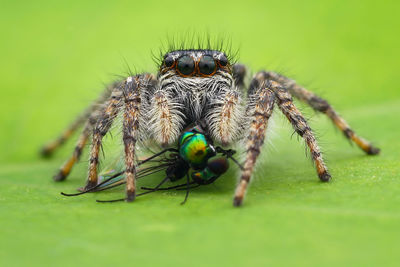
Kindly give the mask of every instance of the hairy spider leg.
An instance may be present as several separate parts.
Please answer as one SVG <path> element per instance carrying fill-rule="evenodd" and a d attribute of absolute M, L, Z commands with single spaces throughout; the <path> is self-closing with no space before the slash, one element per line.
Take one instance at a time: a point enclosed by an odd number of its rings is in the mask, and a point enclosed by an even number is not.
<path fill-rule="evenodd" d="M 103 104 L 109 97 L 115 84 L 106 87 L 106 88 L 99 98 L 95 101 L 81 114 L 62 132 L 58 138 L 49 142 L 42 147 L 40 152 L 43 157 L 49 157 L 71 137 L 74 132 L 84 124 L 88 122 L 89 117 L 97 110 L 102 108 L 101 104 Z M 81 135 L 85 134 L 83 131 Z"/>
<path fill-rule="evenodd" d="M 106 103 L 106 107 L 102 113 L 99 117 L 93 130 L 92 142 L 91 147 L 89 165 L 88 178 L 87 183 L 83 190 L 86 191 L 91 188 L 97 185 L 98 177 L 97 173 L 97 169 L 99 161 L 99 152 L 102 144 L 102 140 L 105 135 L 109 130 L 111 126 L 113 121 L 117 115 L 122 104 L 122 87 L 126 86 L 124 81 L 121 85 L 116 87 L 112 93 L 109 100 Z"/>
<path fill-rule="evenodd" d="M 123 140 L 125 148 L 125 162 L 126 168 L 125 172 L 126 186 L 126 201 L 129 202 L 134 201 L 136 192 L 136 175 L 135 152 L 135 146 L 138 139 L 139 124 L 140 106 L 141 106 L 140 89 L 138 77 L 131 78 L 126 79 L 126 85 L 123 92 L 124 97 L 125 107 L 123 126 Z"/>
<path fill-rule="evenodd" d="M 259 72 L 257 80 L 263 80 L 270 79 L 275 81 L 283 85 L 291 94 L 312 107 L 316 111 L 323 113 L 329 117 L 337 128 L 342 131 L 345 137 L 357 144 L 363 151 L 369 155 L 375 155 L 380 153 L 380 149 L 374 146 L 367 140 L 359 136 L 351 129 L 349 125 L 333 108 L 328 102 L 315 94 L 296 84 L 296 82 L 286 77 L 276 73 L 272 72 Z"/>
<path fill-rule="evenodd" d="M 85 146 L 87 142 L 94 125 L 96 121 L 94 117 L 95 113 L 96 113 L 97 116 L 97 112 L 95 112 L 94 112 L 88 120 L 85 125 L 83 130 L 78 139 L 78 141 L 75 146 L 74 150 L 70 158 L 65 161 L 58 171 L 52 178 L 56 181 L 61 181 L 65 180 L 70 173 L 75 163 L 79 161 L 80 157 Z"/>
<path fill-rule="evenodd" d="M 241 175 L 240 180 L 235 192 L 234 203 L 233 201 L 234 206 L 240 206 L 244 198 L 247 186 L 248 186 L 256 161 L 260 153 L 261 146 L 263 145 L 265 137 L 265 132 L 268 126 L 268 121 L 273 111 L 275 96 L 271 89 L 267 87 L 261 87 L 256 93 L 249 96 L 253 101 L 254 106 L 250 112 L 252 119 L 246 145 L 246 154 L 245 161 Z"/>
<path fill-rule="evenodd" d="M 270 81 L 270 82 L 276 96 L 278 106 L 282 112 L 287 118 L 296 132 L 303 138 L 309 148 L 311 155 L 312 159 L 315 164 L 318 175 L 321 181 L 326 182 L 330 180 L 331 176 L 328 172 L 327 168 L 323 160 L 321 151 L 320 150 L 315 137 L 312 131 L 307 122 L 301 113 L 294 104 L 290 93 L 276 82 Z"/>
<path fill-rule="evenodd" d="M 262 84 L 260 95 L 265 89 L 272 91 L 276 99 L 276 102 L 279 108 L 290 122 L 295 130 L 305 141 L 308 146 L 317 170 L 318 175 L 321 181 L 325 182 L 329 181 L 331 177 L 323 160 L 322 155 L 314 135 L 311 129 L 301 113 L 293 103 L 290 93 L 280 84 L 274 81 L 268 80 Z M 244 168 L 241 179 L 236 191 L 234 201 L 234 206 L 240 206 L 242 202 L 246 189 L 255 161 L 253 163 L 251 158 L 246 157 Z M 263 129 L 261 138 L 257 138 L 256 142 L 263 142 L 263 140 L 265 129 Z M 260 146 L 256 146 L 255 152 L 258 156 Z M 254 129 L 253 123 L 250 129 Z M 250 147 L 250 151 L 255 149 Z M 249 156 L 249 147 L 247 153 Z M 252 168 L 247 168 L 246 164 L 247 165 Z M 257 103 L 255 109 L 257 111 Z"/>

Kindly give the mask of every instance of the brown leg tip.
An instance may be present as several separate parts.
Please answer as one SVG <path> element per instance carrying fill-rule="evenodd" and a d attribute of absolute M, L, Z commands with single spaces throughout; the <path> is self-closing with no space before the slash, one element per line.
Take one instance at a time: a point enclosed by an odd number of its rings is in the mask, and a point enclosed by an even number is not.
<path fill-rule="evenodd" d="M 331 175 L 327 172 L 326 171 L 324 172 L 323 173 L 319 175 L 320 180 L 323 182 L 329 182 L 331 178 Z"/>
<path fill-rule="evenodd" d="M 45 147 L 43 147 L 39 152 L 42 158 L 50 158 L 52 155 L 52 150 L 50 150 Z"/>
<path fill-rule="evenodd" d="M 57 182 L 64 181 L 66 179 L 67 175 L 62 172 L 60 169 L 57 174 L 53 176 L 53 180 Z"/>
<path fill-rule="evenodd" d="M 242 200 L 244 200 L 240 197 L 236 197 L 236 195 L 233 201 L 233 205 L 236 207 L 240 207 L 242 204 Z"/>
<path fill-rule="evenodd" d="M 136 196 L 136 195 L 135 191 L 131 192 L 132 191 L 128 191 L 126 197 L 126 202 L 133 202 L 135 200 Z"/>
<path fill-rule="evenodd" d="M 380 153 L 380 149 L 376 147 L 371 146 L 367 152 L 368 155 L 376 155 Z"/>
<path fill-rule="evenodd" d="M 95 182 L 88 181 L 85 187 L 81 187 L 77 189 L 78 191 L 83 192 L 87 191 L 91 189 L 97 185 L 97 183 Z"/>

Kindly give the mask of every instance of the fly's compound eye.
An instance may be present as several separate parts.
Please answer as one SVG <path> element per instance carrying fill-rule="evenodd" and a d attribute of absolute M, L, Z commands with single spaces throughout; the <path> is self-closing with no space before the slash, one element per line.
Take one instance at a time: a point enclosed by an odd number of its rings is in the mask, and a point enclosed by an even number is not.
<path fill-rule="evenodd" d="M 222 66 L 226 66 L 228 64 L 228 60 L 225 55 L 222 55 L 219 60 L 219 64 Z"/>
<path fill-rule="evenodd" d="M 229 163 L 227 159 L 222 157 L 217 157 L 219 158 L 210 159 L 207 164 L 208 167 L 214 174 L 221 175 L 227 171 L 229 167 Z"/>
<path fill-rule="evenodd" d="M 174 60 L 171 56 L 167 56 L 169 57 L 165 58 L 164 62 L 165 66 L 169 68 L 173 66 L 174 62 Z"/>
<path fill-rule="evenodd" d="M 199 65 L 198 63 L 200 73 L 204 75 L 210 75 L 214 73 L 216 69 L 216 64 L 214 59 L 210 56 L 203 56 L 200 60 Z"/>
<path fill-rule="evenodd" d="M 183 75 L 189 75 L 193 73 L 195 69 L 195 63 L 193 59 L 189 56 L 182 56 L 182 57 L 178 59 L 177 68 L 178 72 Z"/>

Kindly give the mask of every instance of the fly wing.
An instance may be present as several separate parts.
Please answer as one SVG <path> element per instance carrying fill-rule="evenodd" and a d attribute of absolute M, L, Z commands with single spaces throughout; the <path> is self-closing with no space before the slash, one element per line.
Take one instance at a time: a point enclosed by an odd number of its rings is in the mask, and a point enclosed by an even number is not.
<path fill-rule="evenodd" d="M 120 164 L 112 169 L 107 169 L 101 173 L 100 172 L 99 179 L 99 183 L 96 187 L 91 190 L 91 192 L 96 192 L 105 190 L 109 189 L 125 184 L 125 174 L 123 164 Z M 168 161 L 162 160 L 153 160 L 151 166 L 142 166 L 137 169 L 136 174 L 136 179 L 144 178 L 145 177 L 158 172 L 165 171 L 173 163 Z"/>
<path fill-rule="evenodd" d="M 112 164 L 102 170 L 99 175 L 99 182 L 96 186 L 89 189 L 85 191 L 81 191 L 78 193 L 67 193 L 61 192 L 62 195 L 67 196 L 76 196 L 88 193 L 101 191 L 106 190 L 122 185 L 126 183 L 125 176 L 125 167 L 124 162 L 122 157 L 118 157 Z M 167 171 L 168 168 L 176 164 L 176 160 L 173 158 L 161 157 L 160 159 L 156 159 L 155 160 L 153 156 L 138 162 L 138 168 L 136 171 L 136 179 L 140 179 L 150 175 L 156 173 L 163 171 Z M 156 158 L 162 155 L 158 155 L 156 154 Z"/>

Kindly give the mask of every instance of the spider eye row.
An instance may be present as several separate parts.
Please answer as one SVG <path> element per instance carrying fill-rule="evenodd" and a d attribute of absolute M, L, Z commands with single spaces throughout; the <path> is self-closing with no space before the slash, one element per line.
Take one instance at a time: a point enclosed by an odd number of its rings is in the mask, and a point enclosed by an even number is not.
<path fill-rule="evenodd" d="M 210 76 L 214 74 L 217 70 L 217 66 L 224 67 L 228 65 L 228 61 L 226 57 L 222 56 L 219 60 L 214 59 L 211 55 L 205 55 L 201 57 L 199 61 L 196 62 L 191 56 L 187 55 L 183 55 L 175 61 L 170 55 L 164 59 L 164 66 L 170 69 L 175 68 L 178 73 L 183 76 L 190 76 L 197 72 L 201 75 L 206 76 Z"/>

